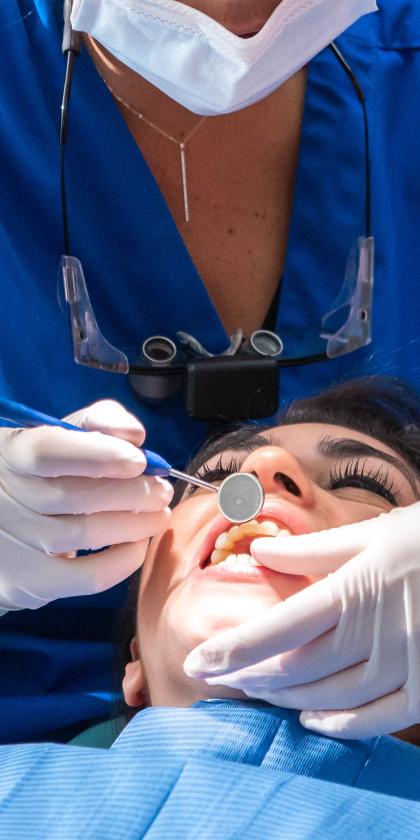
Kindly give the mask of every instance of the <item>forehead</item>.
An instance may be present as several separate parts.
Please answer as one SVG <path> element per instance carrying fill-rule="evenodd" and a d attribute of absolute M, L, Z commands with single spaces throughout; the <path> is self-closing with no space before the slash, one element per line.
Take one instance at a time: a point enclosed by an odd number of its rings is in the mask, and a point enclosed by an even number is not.
<path fill-rule="evenodd" d="M 283 446 L 286 448 L 304 447 L 306 452 L 316 451 L 319 444 L 324 438 L 343 439 L 349 439 L 359 441 L 389 454 L 396 454 L 394 450 L 370 435 L 365 434 L 359 431 L 346 427 L 337 425 L 320 423 L 302 423 L 275 427 L 267 432 L 273 444 Z"/>

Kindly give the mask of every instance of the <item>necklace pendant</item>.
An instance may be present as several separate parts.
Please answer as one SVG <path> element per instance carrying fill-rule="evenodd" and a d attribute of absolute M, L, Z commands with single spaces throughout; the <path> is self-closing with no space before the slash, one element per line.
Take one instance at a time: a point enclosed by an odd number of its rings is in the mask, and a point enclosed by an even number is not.
<path fill-rule="evenodd" d="M 189 212 L 189 206 L 188 189 L 187 180 L 186 157 L 186 151 L 184 142 L 179 144 L 180 154 L 180 160 L 181 176 L 182 190 L 184 210 L 184 214 L 185 222 L 189 222 L 190 217 Z"/>

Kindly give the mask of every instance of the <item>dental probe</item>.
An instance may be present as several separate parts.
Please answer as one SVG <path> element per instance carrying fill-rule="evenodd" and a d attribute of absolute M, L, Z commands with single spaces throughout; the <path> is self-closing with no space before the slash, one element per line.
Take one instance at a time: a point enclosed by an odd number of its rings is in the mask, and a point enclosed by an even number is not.
<path fill-rule="evenodd" d="M 218 493 L 218 507 L 223 517 L 232 522 L 237 523 L 246 522 L 256 517 L 261 510 L 264 503 L 264 491 L 257 477 L 249 473 L 234 473 L 228 476 L 218 485 L 214 485 L 199 478 L 182 472 L 174 468 L 159 455 L 147 449 L 143 449 L 147 464 L 143 474 L 152 476 L 171 477 Z M 73 425 L 63 420 L 52 417 L 22 404 L 5 398 L 0 398 L 0 418 L 9 421 L 19 424 L 24 427 L 32 427 L 41 425 L 56 426 L 66 429 L 85 432 L 89 430 Z"/>

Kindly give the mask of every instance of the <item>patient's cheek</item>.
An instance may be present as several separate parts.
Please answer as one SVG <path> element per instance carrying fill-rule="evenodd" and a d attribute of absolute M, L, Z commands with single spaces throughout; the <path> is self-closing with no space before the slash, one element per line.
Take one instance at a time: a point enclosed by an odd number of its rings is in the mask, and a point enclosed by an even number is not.
<path fill-rule="evenodd" d="M 175 569 L 175 562 L 172 549 L 174 537 L 173 529 L 169 529 L 162 535 L 153 539 L 150 544 L 142 570 L 140 589 L 140 601 L 146 597 L 149 608 L 159 609 L 165 599 L 171 584 Z"/>

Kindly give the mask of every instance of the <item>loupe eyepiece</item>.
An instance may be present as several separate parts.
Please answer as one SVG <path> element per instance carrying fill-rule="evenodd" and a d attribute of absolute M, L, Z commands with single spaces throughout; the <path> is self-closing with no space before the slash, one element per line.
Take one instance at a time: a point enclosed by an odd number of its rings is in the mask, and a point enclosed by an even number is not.
<path fill-rule="evenodd" d="M 183 381 L 183 373 L 171 366 L 177 355 L 177 348 L 175 344 L 170 338 L 160 335 L 148 337 L 143 343 L 141 349 L 141 354 L 148 364 L 146 368 L 138 373 L 131 368 L 129 374 L 130 385 L 136 394 L 143 400 L 150 402 L 156 402 L 171 397 L 181 388 Z"/>
<path fill-rule="evenodd" d="M 282 354 L 284 347 L 283 343 L 280 337 L 272 331 L 266 330 L 259 330 L 252 333 L 250 340 L 250 344 L 253 350 L 260 355 L 267 356 L 274 358 Z"/>
<path fill-rule="evenodd" d="M 174 360 L 177 353 L 177 349 L 175 343 L 169 338 L 165 336 L 157 335 L 150 337 L 144 341 L 141 350 L 143 356 L 154 365 L 164 365 L 168 364 Z"/>

